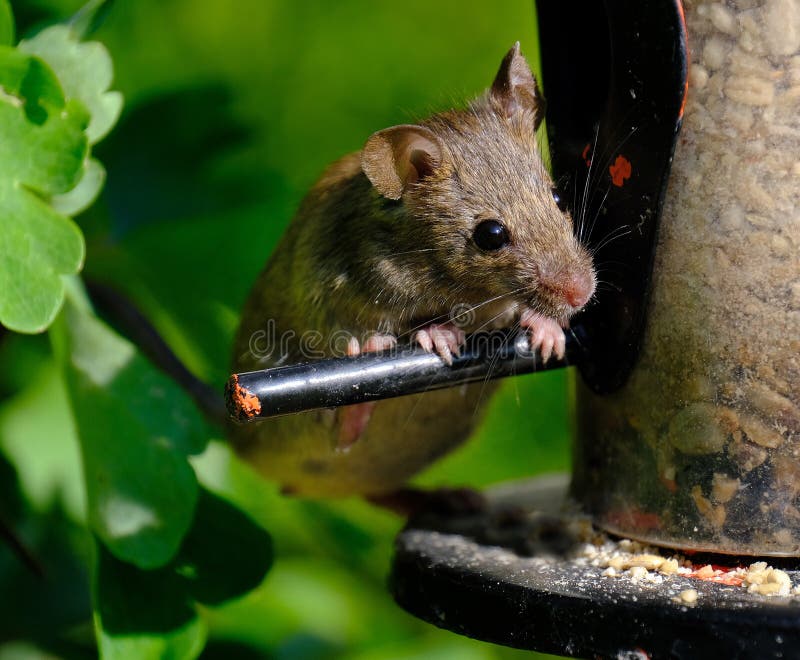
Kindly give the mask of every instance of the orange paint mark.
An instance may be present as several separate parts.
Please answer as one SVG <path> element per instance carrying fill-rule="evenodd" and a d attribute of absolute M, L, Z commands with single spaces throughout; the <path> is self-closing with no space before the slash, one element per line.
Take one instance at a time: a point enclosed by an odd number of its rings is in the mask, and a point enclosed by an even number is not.
<path fill-rule="evenodd" d="M 687 577 L 730 586 L 741 586 L 744 581 L 744 577 L 742 569 L 738 567 L 731 567 L 715 565 L 710 565 L 714 572 L 712 575 L 707 575 L 702 571 L 706 565 L 700 566 L 693 565 L 691 573 L 686 574 Z"/>
<path fill-rule="evenodd" d="M 232 381 L 230 396 L 241 418 L 250 419 L 261 413 L 261 405 L 258 397 L 253 394 L 239 384 L 238 379 L 238 375 L 234 374 L 231 379 Z"/>
<path fill-rule="evenodd" d="M 592 159 L 588 157 L 589 152 L 590 148 L 590 143 L 587 143 L 583 150 L 582 154 L 582 158 L 584 161 L 587 167 L 591 167 Z"/>
<path fill-rule="evenodd" d="M 632 173 L 632 166 L 629 160 L 620 154 L 609 168 L 613 184 L 619 187 L 622 187 L 627 179 L 629 179 Z"/>

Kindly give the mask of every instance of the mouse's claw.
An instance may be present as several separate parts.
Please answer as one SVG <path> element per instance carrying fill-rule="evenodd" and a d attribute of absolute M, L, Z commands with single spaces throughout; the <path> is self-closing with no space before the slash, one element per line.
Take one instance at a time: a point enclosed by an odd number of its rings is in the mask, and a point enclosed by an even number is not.
<path fill-rule="evenodd" d="M 415 335 L 415 339 L 426 352 L 436 352 L 446 364 L 452 365 L 452 361 L 453 355 L 459 356 L 461 347 L 465 340 L 465 333 L 458 327 L 450 323 L 444 324 L 433 324 L 419 331 Z"/>
<path fill-rule="evenodd" d="M 524 311 L 519 321 L 521 326 L 528 329 L 530 334 L 530 343 L 532 351 L 539 350 L 544 364 L 554 355 L 559 359 L 563 359 L 565 353 L 566 337 L 562 328 L 556 320 L 530 311 Z"/>

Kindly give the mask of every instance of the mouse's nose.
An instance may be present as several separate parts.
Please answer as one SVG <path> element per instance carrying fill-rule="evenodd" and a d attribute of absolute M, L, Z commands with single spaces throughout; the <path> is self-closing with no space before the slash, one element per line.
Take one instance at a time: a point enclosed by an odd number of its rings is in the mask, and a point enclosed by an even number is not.
<path fill-rule="evenodd" d="M 546 264 L 539 266 L 540 286 L 555 298 L 554 302 L 559 305 L 566 303 L 576 311 L 581 308 L 589 301 L 595 290 L 595 277 L 592 269 L 578 266 L 562 266 L 551 269 Z"/>
<path fill-rule="evenodd" d="M 594 293 L 595 283 L 594 278 L 591 273 L 571 273 L 566 276 L 561 286 L 562 294 L 569 305 L 575 308 L 581 308 L 586 304 Z"/>

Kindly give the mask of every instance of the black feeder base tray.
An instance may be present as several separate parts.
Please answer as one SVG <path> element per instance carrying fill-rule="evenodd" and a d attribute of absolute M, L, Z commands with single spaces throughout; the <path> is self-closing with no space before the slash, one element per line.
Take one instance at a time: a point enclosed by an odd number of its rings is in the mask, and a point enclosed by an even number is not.
<path fill-rule="evenodd" d="M 566 493 L 566 477 L 558 475 L 490 491 L 490 508 L 484 513 L 458 517 L 421 516 L 411 521 L 398 537 L 390 585 L 397 602 L 410 613 L 435 625 L 470 637 L 507 646 L 574 657 L 626 659 L 664 658 L 677 659 L 800 659 L 800 596 L 770 597 L 749 593 L 745 587 L 721 584 L 680 575 L 662 576 L 658 585 L 647 581 L 634 582 L 629 576 L 608 577 L 602 568 L 572 558 L 579 543 L 577 531 L 583 524 L 584 536 L 588 521 L 579 514 L 563 513 Z M 800 582 L 800 572 L 784 564 L 780 566 L 796 585 Z M 679 597 L 686 590 L 695 590 L 699 596 L 694 604 Z M 730 559 L 708 558 L 708 563 L 732 563 Z M 756 559 L 741 559 L 745 566 Z M 776 559 L 767 561 L 778 568 Z"/>

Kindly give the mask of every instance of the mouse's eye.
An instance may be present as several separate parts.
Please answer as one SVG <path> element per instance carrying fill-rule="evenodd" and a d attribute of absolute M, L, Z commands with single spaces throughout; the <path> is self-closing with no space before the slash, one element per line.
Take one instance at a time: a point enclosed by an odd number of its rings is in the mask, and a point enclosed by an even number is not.
<path fill-rule="evenodd" d="M 475 243 L 481 250 L 488 251 L 495 251 L 503 247 L 509 243 L 510 239 L 507 230 L 503 224 L 497 220 L 491 219 L 480 222 L 475 229 L 473 235 L 473 239 Z"/>
<path fill-rule="evenodd" d="M 552 191 L 553 198 L 556 204 L 561 211 L 564 212 L 566 211 L 566 204 L 564 200 L 559 192 L 556 188 L 553 188 Z"/>

